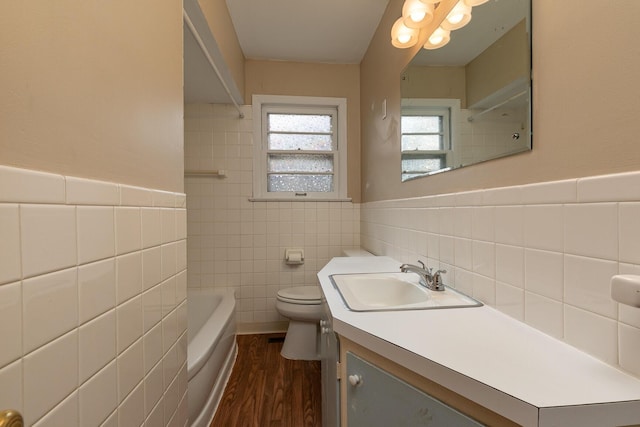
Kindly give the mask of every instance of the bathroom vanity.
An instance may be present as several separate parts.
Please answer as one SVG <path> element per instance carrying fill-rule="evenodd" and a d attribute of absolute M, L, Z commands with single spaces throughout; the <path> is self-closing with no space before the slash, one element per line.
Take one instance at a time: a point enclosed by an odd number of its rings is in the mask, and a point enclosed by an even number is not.
<path fill-rule="evenodd" d="M 376 425 L 370 423 L 400 405 L 406 410 L 392 412 L 407 419 L 396 419 L 398 425 L 422 425 L 427 420 L 457 419 L 453 425 L 530 426 L 560 426 L 577 425 L 590 427 L 640 425 L 640 380 L 600 361 L 562 342 L 511 318 L 488 306 L 471 306 L 460 308 L 376 311 L 352 311 L 345 303 L 331 280 L 332 275 L 338 274 L 398 272 L 401 263 L 388 257 L 333 258 L 318 274 L 333 330 L 339 337 L 340 417 L 342 426 Z"/>

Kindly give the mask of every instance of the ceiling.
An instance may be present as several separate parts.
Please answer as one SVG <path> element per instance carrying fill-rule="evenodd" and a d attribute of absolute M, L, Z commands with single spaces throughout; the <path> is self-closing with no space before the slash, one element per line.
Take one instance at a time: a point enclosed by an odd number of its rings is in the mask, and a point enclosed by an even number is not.
<path fill-rule="evenodd" d="M 207 103 L 222 104 L 230 102 L 230 97 L 225 90 L 220 80 L 213 70 L 189 28 L 185 25 L 183 31 L 184 49 L 183 53 L 184 57 L 184 103 L 192 104 L 199 103 Z"/>
<path fill-rule="evenodd" d="M 389 0 L 227 0 L 227 5 L 245 58 L 310 62 L 345 63 L 360 63 L 384 12 Z"/>
<path fill-rule="evenodd" d="M 360 63 L 377 28 L 389 0 L 225 0 L 244 56 L 249 59 L 333 63 Z M 416 60 L 425 65 L 440 65 L 465 64 L 499 37 L 522 17 L 522 6 L 528 3 L 524 0 L 494 0 L 474 10 L 472 24 L 452 34 L 452 42 L 444 49 L 433 51 L 421 50 Z M 184 103 L 229 103 L 230 99 L 190 31 L 185 24 L 184 37 Z M 496 17 L 507 13 L 507 21 L 496 21 Z M 479 27 L 483 29 L 479 34 L 471 29 Z M 189 0 L 184 6 L 193 4 L 198 2 Z"/>
<path fill-rule="evenodd" d="M 227 0 L 227 5 L 244 57 L 250 59 L 351 64 L 360 63 L 378 26 L 389 0 Z M 229 98 L 189 29 L 185 25 L 184 36 L 184 99 L 184 103 L 229 103 Z"/>

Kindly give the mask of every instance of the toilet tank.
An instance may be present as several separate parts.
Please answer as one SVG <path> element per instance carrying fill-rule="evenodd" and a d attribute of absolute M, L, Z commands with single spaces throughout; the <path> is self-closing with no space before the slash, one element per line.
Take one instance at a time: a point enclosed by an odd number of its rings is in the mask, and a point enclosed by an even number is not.
<path fill-rule="evenodd" d="M 343 256 L 348 257 L 355 257 L 372 256 L 376 256 L 371 253 L 361 248 L 353 248 L 349 249 L 344 249 L 342 250 Z"/>

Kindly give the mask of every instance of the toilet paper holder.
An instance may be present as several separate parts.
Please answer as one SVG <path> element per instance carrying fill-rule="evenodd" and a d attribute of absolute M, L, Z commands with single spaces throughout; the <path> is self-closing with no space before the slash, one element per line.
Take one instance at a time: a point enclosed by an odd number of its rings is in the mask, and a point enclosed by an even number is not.
<path fill-rule="evenodd" d="M 291 265 L 298 265 L 304 263 L 304 249 L 285 249 L 285 263 Z"/>

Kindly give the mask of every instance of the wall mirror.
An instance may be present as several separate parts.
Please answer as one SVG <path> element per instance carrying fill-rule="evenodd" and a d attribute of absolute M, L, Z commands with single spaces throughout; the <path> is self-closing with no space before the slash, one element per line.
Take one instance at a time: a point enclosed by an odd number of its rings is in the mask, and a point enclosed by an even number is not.
<path fill-rule="evenodd" d="M 445 46 L 436 50 L 421 49 L 401 75 L 401 142 L 402 182 L 530 150 L 532 146 L 531 115 L 531 0 L 490 0 L 479 6 L 473 7 L 471 22 L 462 28 L 451 32 L 451 41 Z"/>

